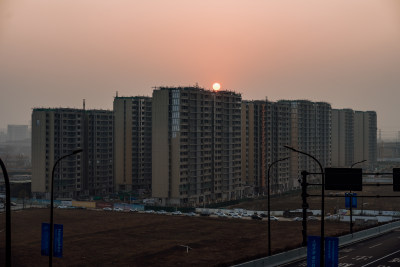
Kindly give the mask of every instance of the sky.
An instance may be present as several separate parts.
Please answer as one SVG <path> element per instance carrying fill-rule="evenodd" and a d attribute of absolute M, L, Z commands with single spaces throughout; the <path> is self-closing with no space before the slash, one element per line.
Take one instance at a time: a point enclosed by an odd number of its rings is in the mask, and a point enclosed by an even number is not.
<path fill-rule="evenodd" d="M 151 96 L 154 86 L 188 86 L 197 84 L 201 87 L 211 90 L 213 82 L 220 82 L 222 89 L 241 93 L 243 99 L 250 100 L 268 99 L 272 101 L 283 99 L 304 99 L 329 102 L 333 108 L 348 108 L 365 111 L 374 109 L 378 116 L 378 127 L 382 133 L 382 138 L 395 137 L 400 129 L 400 11 L 400 1 L 396 0 L 251 0 L 153 0 L 149 1 L 123 0 L 0 0 L 0 128 L 6 128 L 8 124 L 30 124 L 32 109 L 36 107 L 65 107 L 82 108 L 82 100 L 86 99 L 86 109 L 112 109 L 113 98 L 118 90 L 118 96 Z"/>

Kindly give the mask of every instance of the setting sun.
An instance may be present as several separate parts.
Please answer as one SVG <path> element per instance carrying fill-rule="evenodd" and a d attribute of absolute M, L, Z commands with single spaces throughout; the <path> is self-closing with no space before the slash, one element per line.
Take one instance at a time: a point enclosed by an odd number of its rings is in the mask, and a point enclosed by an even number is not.
<path fill-rule="evenodd" d="M 214 83 L 213 86 L 213 90 L 214 90 L 218 91 L 221 87 L 220 83 Z"/>

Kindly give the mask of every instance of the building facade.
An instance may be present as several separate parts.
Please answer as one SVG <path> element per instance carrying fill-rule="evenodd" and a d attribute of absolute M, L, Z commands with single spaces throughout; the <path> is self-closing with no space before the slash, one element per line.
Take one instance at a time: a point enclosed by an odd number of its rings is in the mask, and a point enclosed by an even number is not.
<path fill-rule="evenodd" d="M 241 165 L 242 179 L 245 191 L 245 195 L 256 194 L 263 192 L 263 188 L 265 188 L 265 157 L 263 153 L 263 126 L 264 128 L 263 121 L 266 105 L 266 101 L 247 101 L 243 100 L 241 106 L 241 143 L 242 157 Z"/>
<path fill-rule="evenodd" d="M 350 167 L 354 162 L 354 111 L 350 109 L 332 109 L 332 167 Z"/>
<path fill-rule="evenodd" d="M 286 160 L 280 160 L 290 156 L 290 152 L 283 146 L 291 144 L 291 105 L 286 102 L 273 102 L 267 101 L 265 107 L 263 119 L 263 144 L 265 168 L 266 169 L 265 176 L 267 180 L 268 170 L 269 168 L 271 194 L 278 194 L 289 191 L 293 188 L 292 180 L 290 177 L 290 158 Z"/>
<path fill-rule="evenodd" d="M 365 111 L 367 112 L 359 111 L 355 111 L 354 116 L 354 162 L 359 162 L 365 160 L 367 161 L 362 166 L 373 169 L 376 164 L 377 160 L 377 115 L 375 111 Z"/>
<path fill-rule="evenodd" d="M 152 120 L 153 130 L 152 140 L 153 164 L 152 193 L 153 197 L 158 199 L 161 205 L 186 205 L 190 206 L 239 198 L 242 196 L 241 165 L 241 95 L 230 91 L 210 91 L 195 87 L 161 87 L 153 91 L 153 116 Z"/>
<path fill-rule="evenodd" d="M 35 196 L 48 198 L 50 193 L 52 169 L 56 161 L 61 157 L 81 148 L 83 152 L 64 159 L 59 163 L 54 176 L 54 191 L 55 197 L 66 198 L 86 198 L 90 196 L 105 195 L 113 193 L 113 120 L 112 111 L 59 108 L 52 109 L 34 108 L 32 115 L 32 192 Z"/>
<path fill-rule="evenodd" d="M 114 97 L 114 152 L 115 174 L 115 191 L 132 192 L 136 194 L 148 194 L 151 192 L 152 172 L 152 98 L 148 97 Z"/>
<path fill-rule="evenodd" d="M 314 156 L 321 164 L 323 168 L 331 166 L 331 129 L 332 125 L 331 116 L 331 108 L 330 104 L 323 102 L 313 102 L 306 100 L 283 100 L 277 102 L 291 105 L 291 130 L 290 145 L 294 148 Z M 298 180 L 301 175 L 301 171 L 305 170 L 314 173 L 320 173 L 321 171 L 318 164 L 312 158 L 292 151 L 290 154 L 290 178 L 289 185 L 290 189 L 296 189 L 300 187 Z M 309 177 L 309 181 L 320 182 L 320 175 L 313 175 Z"/>

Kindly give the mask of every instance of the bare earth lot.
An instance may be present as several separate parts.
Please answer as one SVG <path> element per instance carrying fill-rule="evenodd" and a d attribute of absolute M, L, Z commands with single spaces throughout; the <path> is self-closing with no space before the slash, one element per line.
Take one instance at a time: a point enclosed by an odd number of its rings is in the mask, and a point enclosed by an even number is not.
<path fill-rule="evenodd" d="M 224 219 L 205 217 L 193 217 L 85 210 L 65 210 L 55 209 L 55 223 L 64 224 L 64 255 L 62 259 L 54 258 L 54 266 L 227 266 L 267 255 L 267 222 L 238 219 Z M 30 209 L 12 213 L 12 266 L 47 266 L 49 257 L 40 256 L 41 236 L 41 222 L 49 222 L 49 209 Z M 272 223 L 272 243 L 273 253 L 300 246 L 301 242 L 301 222 L 281 221 Z M 348 229 L 348 224 L 333 222 L 326 222 L 326 236 L 332 236 L 339 235 Z M 3 265 L 5 249 L 5 217 L 3 212 L 0 217 L 0 265 Z M 308 235 L 319 235 L 320 221 L 310 221 L 308 225 Z M 188 254 L 182 245 L 187 245 L 192 248 Z"/>
<path fill-rule="evenodd" d="M 356 192 L 358 196 L 358 210 L 389 210 L 400 211 L 400 192 L 393 192 L 393 186 L 364 186 L 362 192 Z M 271 197 L 271 210 L 287 210 L 302 209 L 302 203 L 301 192 L 299 191 L 291 194 L 279 197 L 280 196 Z M 335 191 L 325 190 L 325 213 L 335 213 L 335 210 L 345 209 L 345 199 L 342 197 L 332 197 L 332 195 L 339 195 L 343 196 L 345 192 L 343 191 Z M 258 199 L 232 206 L 230 208 L 241 208 L 257 210 L 268 210 L 266 197 L 262 199 Z M 308 202 L 311 210 L 321 210 L 321 197 L 308 197 Z M 309 188 L 308 194 L 313 195 L 321 195 L 321 189 Z M 386 196 L 397 196 L 397 198 L 371 198 L 365 196 L 377 196 L 375 195 Z"/>

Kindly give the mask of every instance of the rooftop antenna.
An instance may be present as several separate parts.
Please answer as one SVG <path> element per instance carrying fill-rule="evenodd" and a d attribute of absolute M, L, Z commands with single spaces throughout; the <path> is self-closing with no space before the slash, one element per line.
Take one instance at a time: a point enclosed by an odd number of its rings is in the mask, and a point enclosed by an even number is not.
<path fill-rule="evenodd" d="M 118 91 L 116 91 L 116 97 L 118 97 Z"/>
<path fill-rule="evenodd" d="M 83 110 L 85 110 L 85 99 L 83 99 Z"/>

